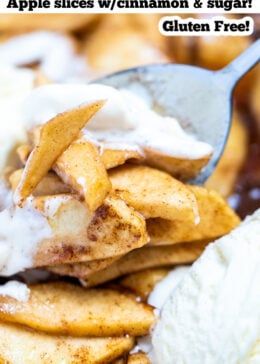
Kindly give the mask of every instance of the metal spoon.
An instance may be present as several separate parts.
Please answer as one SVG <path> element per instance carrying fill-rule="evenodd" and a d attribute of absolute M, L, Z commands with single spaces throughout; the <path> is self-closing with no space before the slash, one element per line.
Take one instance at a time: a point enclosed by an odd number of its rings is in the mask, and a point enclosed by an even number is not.
<path fill-rule="evenodd" d="M 203 184 L 206 180 L 213 172 L 225 146 L 229 132 L 231 123 L 232 105 L 232 94 L 234 87 L 240 78 L 248 72 L 260 59 L 260 40 L 258 40 L 226 67 L 218 71 L 210 71 L 197 67 L 185 65 L 171 64 L 162 64 L 145 66 L 129 69 L 109 75 L 96 81 L 117 88 L 123 88 L 128 89 L 134 92 L 148 94 L 152 102 L 154 109 L 162 114 L 175 117 L 186 131 L 196 136 L 198 140 L 204 141 L 210 144 L 214 149 L 213 155 L 209 163 L 201 172 L 201 173 L 189 182 L 196 184 Z"/>

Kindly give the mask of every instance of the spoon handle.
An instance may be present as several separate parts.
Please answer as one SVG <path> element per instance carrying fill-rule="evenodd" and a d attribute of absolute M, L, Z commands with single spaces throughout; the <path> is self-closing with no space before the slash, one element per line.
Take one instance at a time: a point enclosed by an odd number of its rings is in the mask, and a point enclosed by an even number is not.
<path fill-rule="evenodd" d="M 242 76 L 244 75 L 260 61 L 260 39 L 256 41 L 234 60 L 224 68 L 216 73 L 218 73 L 224 78 L 225 78 L 230 87 L 233 87 Z"/>

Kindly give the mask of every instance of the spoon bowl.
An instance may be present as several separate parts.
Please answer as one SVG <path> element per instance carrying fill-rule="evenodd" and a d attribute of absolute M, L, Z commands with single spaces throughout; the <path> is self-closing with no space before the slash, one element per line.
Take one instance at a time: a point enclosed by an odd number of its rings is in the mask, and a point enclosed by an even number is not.
<path fill-rule="evenodd" d="M 180 123 L 184 130 L 193 135 L 199 140 L 209 143 L 213 148 L 214 152 L 210 161 L 195 178 L 188 182 L 195 184 L 203 184 L 212 173 L 224 149 L 229 133 L 231 123 L 232 109 L 232 94 L 234 87 L 238 80 L 256 64 L 260 59 L 260 39 L 253 44 L 243 53 L 225 68 L 219 71 L 211 71 L 192 66 L 175 64 L 163 64 L 143 66 L 129 69 L 109 75 L 97 81 L 97 82 L 120 89 L 127 89 L 132 92 L 151 101 L 151 105 L 153 109 L 163 115 L 171 116 L 177 119 Z"/>

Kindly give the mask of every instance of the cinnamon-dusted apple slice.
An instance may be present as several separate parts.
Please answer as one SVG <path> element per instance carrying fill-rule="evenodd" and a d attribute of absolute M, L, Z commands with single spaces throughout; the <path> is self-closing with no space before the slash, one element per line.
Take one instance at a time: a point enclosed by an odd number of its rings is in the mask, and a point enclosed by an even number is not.
<path fill-rule="evenodd" d="M 104 105 L 104 101 L 99 101 L 87 105 L 83 105 L 71 110 L 61 113 L 42 126 L 40 134 L 40 139 L 38 143 L 34 148 L 27 161 L 22 178 L 17 188 L 15 195 L 15 200 L 18 205 L 22 206 L 25 200 L 34 190 L 38 184 L 50 169 L 57 159 L 69 146 L 77 137 L 80 131 L 91 117 Z"/>
<path fill-rule="evenodd" d="M 49 172 L 39 183 L 35 189 L 33 195 L 36 196 L 41 196 L 56 195 L 60 194 L 71 193 L 72 192 L 71 187 L 65 184 L 55 173 L 51 172 Z M 13 191 L 16 189 L 19 183 L 23 173 L 23 169 L 19 169 L 15 171 L 9 176 L 9 182 Z"/>
<path fill-rule="evenodd" d="M 140 353 L 131 354 L 128 358 L 127 364 L 151 364 L 151 362 L 150 360 L 145 353 L 139 352 Z"/>
<path fill-rule="evenodd" d="M 23 165 L 25 165 L 30 154 L 32 150 L 32 147 L 28 144 L 23 144 L 19 146 L 16 151 L 20 160 L 21 161 Z"/>
<path fill-rule="evenodd" d="M 48 267 L 48 270 L 56 274 L 63 275 L 61 276 L 66 276 L 79 277 L 83 275 L 87 275 L 103 269 L 115 262 L 117 260 L 121 258 L 121 254 L 120 256 L 112 257 L 103 259 L 93 260 L 88 262 L 84 262 L 68 264 L 55 265 L 55 266 Z"/>
<path fill-rule="evenodd" d="M 93 337 L 120 336 L 125 335 L 138 336 L 148 334 L 151 327 L 155 322 L 155 317 L 152 307 L 136 301 L 135 297 L 130 296 L 111 289 L 86 289 L 67 283 L 57 282 L 30 286 L 30 295 L 27 301 L 19 301 L 10 297 L 0 295 L 0 321 L 11 322 L 24 325 L 33 329 L 56 335 L 70 335 L 75 337 L 84 336 Z"/>
<path fill-rule="evenodd" d="M 109 179 L 104 165 L 102 161 L 97 147 L 83 137 L 76 140 L 67 148 L 57 160 L 53 167 L 56 172 L 65 183 L 68 184 L 84 198 L 86 204 L 90 211 L 95 211 L 100 206 L 111 189 L 111 183 Z"/>
<path fill-rule="evenodd" d="M 80 364 L 84 363 L 99 364 L 108 364 L 115 359 L 123 355 L 131 350 L 134 344 L 134 339 L 128 336 L 122 337 L 92 338 L 50 335 L 17 325 L 0 322 L 0 363 L 16 364 L 19 363 L 33 364 L 37 363 L 42 364 L 56 364 L 67 363 Z"/>
<path fill-rule="evenodd" d="M 148 240 L 144 218 L 116 196 L 109 196 L 102 205 L 94 212 L 90 212 L 83 201 L 80 201 L 78 195 L 68 194 L 58 195 L 33 197 L 27 200 L 25 205 L 22 209 L 16 206 L 9 207 L 0 214 L 1 236 L 3 255 L 0 264 L 0 274 L 9 276 L 28 268 L 32 268 L 70 263 L 103 259 L 116 257 L 147 244 Z"/>
<path fill-rule="evenodd" d="M 153 268 L 130 274 L 123 278 L 119 280 L 119 285 L 129 289 L 139 296 L 143 299 L 146 300 L 153 289 L 157 283 L 159 283 L 169 272 L 171 268 Z"/>
<path fill-rule="evenodd" d="M 211 241 L 219 237 L 228 233 L 240 223 L 240 219 L 227 203 L 216 191 L 197 186 L 188 186 L 195 195 L 198 205 L 198 211 L 200 219 L 199 223 L 195 225 L 186 220 L 180 221 L 176 220 L 156 219 L 151 219 L 147 221 L 147 227 L 148 233 L 151 239 L 150 244 L 153 245 L 160 245 L 173 244 L 183 242 L 189 242 L 206 239 Z"/>
<path fill-rule="evenodd" d="M 142 214 L 145 218 L 158 217 L 181 221 L 188 221 L 195 226 L 195 221 L 198 215 L 196 199 L 192 191 L 181 182 L 175 179 L 165 172 L 144 166 L 131 166 L 127 165 L 118 168 L 110 172 L 109 175 L 114 191 L 124 200 Z"/>
<path fill-rule="evenodd" d="M 85 204 L 77 199 L 77 196 L 66 194 L 68 195 L 46 196 L 34 198 L 33 205 L 36 209 L 46 220 L 51 230 L 51 236 L 39 242 L 33 261 L 33 266 L 45 266 L 76 262 L 89 261 L 114 257 L 121 255 L 146 244 L 148 240 L 146 229 L 145 222 L 141 215 L 137 213 L 126 205 L 124 201 L 113 195 L 109 196 L 99 208 L 95 212 L 91 212 L 86 208 Z"/>
<path fill-rule="evenodd" d="M 117 145 L 115 145 L 113 150 L 113 144 L 109 146 L 109 143 L 104 143 L 104 146 L 102 146 L 101 154 L 101 158 L 107 170 L 113 168 L 117 167 L 123 164 L 128 160 L 141 161 L 144 157 L 141 152 L 135 149 L 131 149 L 126 143 L 125 149 L 115 149 Z"/>
<path fill-rule="evenodd" d="M 191 179 L 197 175 L 201 170 L 205 166 L 206 166 L 209 161 L 211 157 L 211 154 L 205 155 L 205 156 L 193 159 L 187 158 L 174 157 L 167 154 L 159 150 L 150 147 L 142 146 L 145 154 L 145 163 L 150 166 L 156 168 L 160 169 L 167 172 L 178 179 L 183 181 L 187 181 Z"/>
<path fill-rule="evenodd" d="M 143 247 L 135 250 L 127 254 L 106 268 L 92 274 L 86 276 L 82 276 L 82 283 L 88 287 L 97 285 L 125 275 L 151 268 L 169 266 L 180 264 L 188 264 L 196 260 L 202 253 L 208 242 L 195 242 L 193 243 L 185 243 L 167 246 Z"/>

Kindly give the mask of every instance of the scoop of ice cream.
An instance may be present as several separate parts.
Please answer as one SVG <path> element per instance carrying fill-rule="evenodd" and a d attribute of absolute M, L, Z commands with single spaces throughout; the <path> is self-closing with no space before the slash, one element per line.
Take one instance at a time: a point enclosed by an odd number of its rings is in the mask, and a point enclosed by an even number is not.
<path fill-rule="evenodd" d="M 171 293 L 178 285 L 181 280 L 188 271 L 190 267 L 186 266 L 179 266 L 170 271 L 166 276 L 166 277 L 156 284 L 149 296 L 148 301 L 149 304 L 155 307 L 155 311 L 154 312 L 158 315 L 165 302 Z M 147 335 L 149 336 L 141 337 L 137 340 L 137 344 L 133 352 L 143 351 L 149 358 L 152 364 L 157 364 L 154 355 L 154 351 L 152 345 L 151 339 L 151 335 Z"/>
<path fill-rule="evenodd" d="M 150 294 L 148 299 L 148 303 L 158 309 L 162 308 L 165 302 L 173 290 L 178 286 L 179 282 L 183 279 L 184 275 L 188 272 L 189 268 L 188 266 L 179 266 L 169 272 L 164 279 L 163 279 L 158 283 L 156 284 L 154 288 Z"/>
<path fill-rule="evenodd" d="M 259 339 L 260 335 L 260 209 L 228 235 L 209 245 L 201 257 L 193 265 L 181 281 L 178 287 L 174 289 L 163 307 L 159 321 L 152 335 L 152 340 L 157 364 L 235 364 L 240 363 L 248 364 L 259 363 L 260 355 Z"/>

